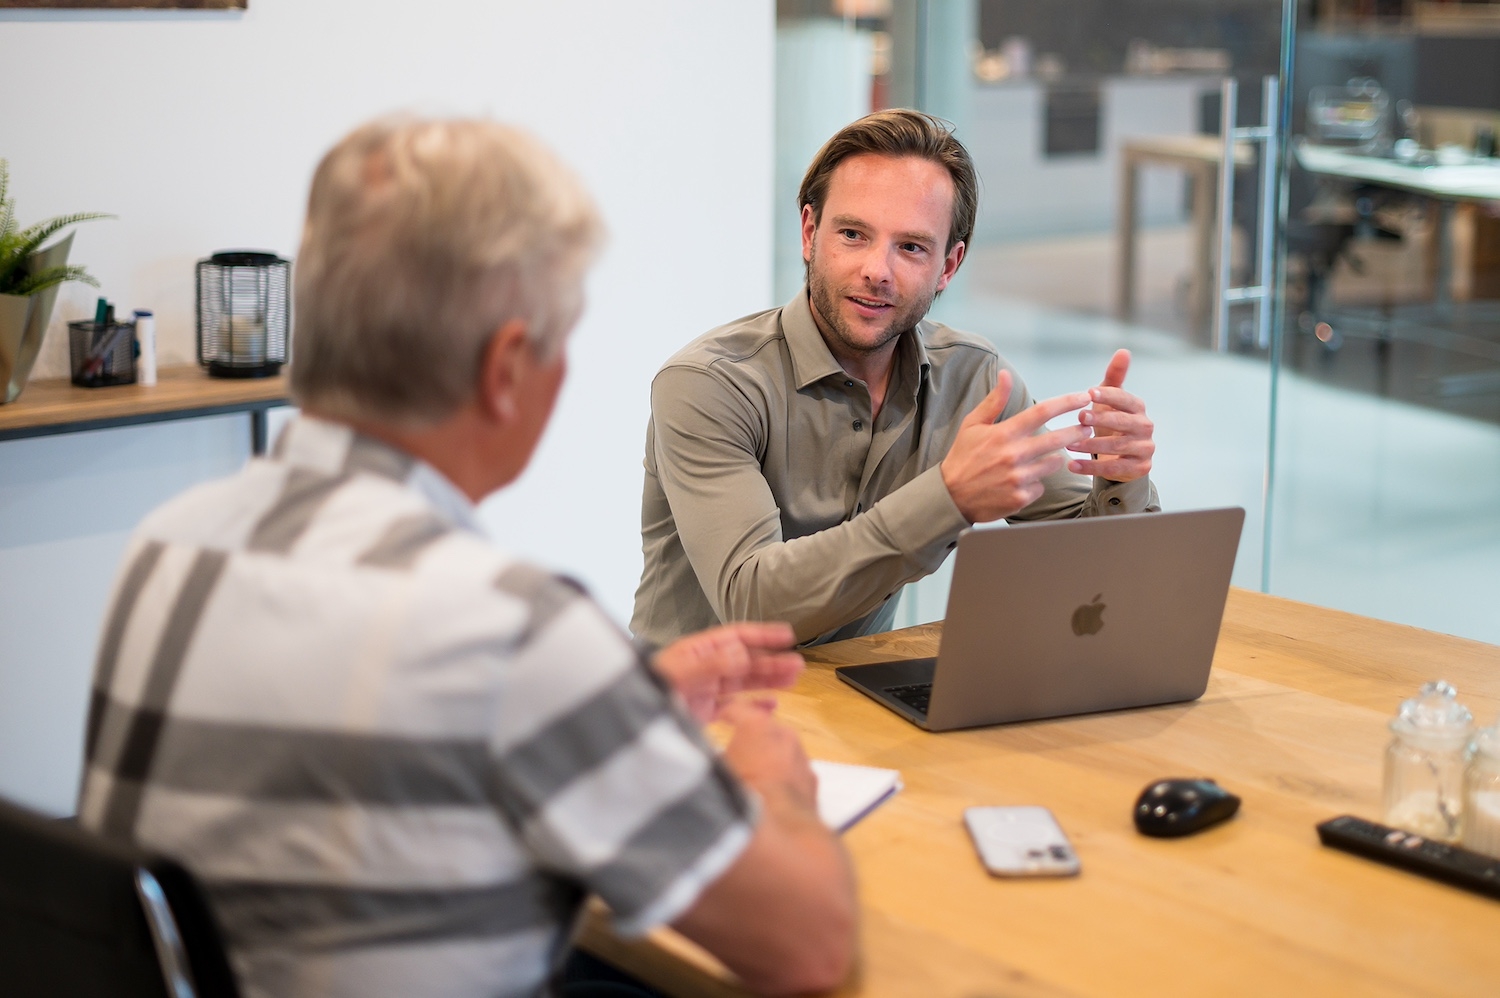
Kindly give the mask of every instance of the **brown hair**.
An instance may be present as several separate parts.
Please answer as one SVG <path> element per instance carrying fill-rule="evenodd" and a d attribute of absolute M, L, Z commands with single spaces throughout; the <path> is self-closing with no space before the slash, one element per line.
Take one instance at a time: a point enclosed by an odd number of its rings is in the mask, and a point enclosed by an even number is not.
<path fill-rule="evenodd" d="M 971 157 L 963 145 L 954 137 L 949 123 L 920 111 L 898 108 L 874 112 L 847 125 L 826 142 L 812 160 L 799 189 L 799 207 L 812 206 L 815 223 L 819 222 L 832 174 L 841 161 L 854 155 L 875 154 L 895 157 L 914 156 L 936 163 L 947 169 L 954 183 L 954 197 L 950 230 L 945 251 L 950 251 L 960 240 L 967 245 L 972 236 L 978 205 L 978 181 Z"/>

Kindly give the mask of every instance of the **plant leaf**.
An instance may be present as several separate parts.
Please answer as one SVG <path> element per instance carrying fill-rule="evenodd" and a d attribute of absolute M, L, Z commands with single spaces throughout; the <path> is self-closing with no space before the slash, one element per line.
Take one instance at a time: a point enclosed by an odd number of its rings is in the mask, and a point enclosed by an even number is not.
<path fill-rule="evenodd" d="M 85 221 L 106 218 L 113 218 L 114 216 L 101 213 L 77 213 L 59 216 L 36 223 L 20 231 L 16 237 L 22 241 L 25 255 L 29 255 L 39 249 L 48 238 L 65 227 Z"/>
<path fill-rule="evenodd" d="M 77 213 L 57 216 L 17 230 L 14 199 L 9 198 L 9 165 L 6 159 L 0 157 L 0 293 L 32 294 L 65 281 L 79 280 L 98 287 L 97 282 L 80 266 L 57 267 L 38 274 L 28 274 L 28 260 L 53 235 L 62 229 L 81 222 L 114 216 L 101 213 Z"/>
<path fill-rule="evenodd" d="M 69 281 L 79 281 L 95 287 L 99 286 L 98 281 L 89 274 L 82 265 L 68 265 L 51 268 L 34 275 L 29 275 L 17 283 L 9 293 L 24 296 L 35 294 L 54 286 Z"/>
<path fill-rule="evenodd" d="M 26 268 L 28 259 L 51 236 L 61 229 L 78 222 L 114 216 L 97 213 L 78 213 L 53 218 L 33 225 L 17 233 L 0 237 L 0 293 L 18 293 L 13 289 L 27 279 Z"/>

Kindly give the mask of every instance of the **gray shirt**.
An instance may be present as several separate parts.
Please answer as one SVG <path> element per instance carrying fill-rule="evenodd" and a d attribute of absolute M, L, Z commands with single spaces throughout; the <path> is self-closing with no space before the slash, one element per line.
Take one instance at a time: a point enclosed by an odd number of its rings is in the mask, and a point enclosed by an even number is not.
<path fill-rule="evenodd" d="M 547 982 L 589 892 L 604 898 L 624 932 L 642 932 L 679 916 L 737 859 L 753 835 L 756 805 L 617 627 L 576 587 L 493 546 L 481 533 L 467 498 L 433 467 L 337 424 L 302 416 L 285 428 L 273 453 L 228 479 L 202 484 L 149 516 L 133 535 L 106 619 L 94 682 L 79 813 L 82 826 L 173 855 L 203 881 L 245 998 L 360 998 L 386 994 L 452 998 L 517 998 L 553 993 Z"/>
<path fill-rule="evenodd" d="M 993 388 L 1001 368 L 1011 369 L 988 342 L 926 319 L 899 340 L 884 405 L 873 420 L 867 386 L 844 373 L 815 326 L 804 288 L 787 306 L 749 316 L 707 333 L 670 358 L 653 381 L 646 447 L 642 523 L 644 567 L 631 626 L 638 639 L 661 644 L 701 628 L 733 620 L 787 620 L 802 642 L 834 640 L 889 629 L 899 588 L 936 570 L 969 523 L 954 504 L 938 469 L 967 413 Z M 1062 470 L 1046 478 L 1044 496 L 1010 519 L 1018 521 L 1159 510 L 1155 488 L 1144 478 L 1129 483 L 1089 480 Z M 1017 375 L 1002 420 L 1034 404 Z"/>

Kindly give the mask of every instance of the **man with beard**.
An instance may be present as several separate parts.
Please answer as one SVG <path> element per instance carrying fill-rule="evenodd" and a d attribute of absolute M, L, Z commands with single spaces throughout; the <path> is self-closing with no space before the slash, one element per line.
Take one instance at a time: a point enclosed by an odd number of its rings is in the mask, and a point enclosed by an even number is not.
<path fill-rule="evenodd" d="M 868 115 L 841 130 L 816 154 L 799 193 L 807 286 L 787 305 L 715 328 L 669 359 L 653 382 L 642 513 L 644 567 L 631 626 L 638 638 L 656 645 L 724 620 L 789 620 L 800 643 L 828 641 L 889 629 L 899 588 L 936 570 L 966 527 L 1003 518 L 1018 521 L 1159 510 L 1149 477 L 1154 431 L 1141 400 L 1123 389 L 1129 352 L 1116 351 L 1099 386 L 1036 403 L 992 344 L 923 318 L 962 263 L 977 211 L 977 181 L 970 156 L 942 122 L 919 112 L 896 109 Z M 1047 421 L 1076 410 L 1077 423 L 1049 432 Z"/>

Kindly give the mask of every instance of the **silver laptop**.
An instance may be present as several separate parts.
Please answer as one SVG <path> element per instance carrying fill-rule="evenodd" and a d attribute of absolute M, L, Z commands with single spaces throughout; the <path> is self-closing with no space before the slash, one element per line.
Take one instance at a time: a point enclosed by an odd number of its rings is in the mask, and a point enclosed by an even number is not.
<path fill-rule="evenodd" d="M 1245 513 L 1238 507 L 1167 513 L 1106 516 L 968 530 L 958 542 L 946 617 L 937 657 L 840 667 L 839 678 L 921 727 L 935 731 L 1194 700 L 1206 687 Z"/>

